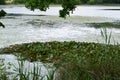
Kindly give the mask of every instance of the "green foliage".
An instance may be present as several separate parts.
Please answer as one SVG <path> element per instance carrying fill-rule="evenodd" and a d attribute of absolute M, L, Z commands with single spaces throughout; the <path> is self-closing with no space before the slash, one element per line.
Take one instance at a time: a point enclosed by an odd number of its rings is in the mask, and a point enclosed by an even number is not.
<path fill-rule="evenodd" d="M 6 70 L 3 59 L 0 59 L 0 79 L 2 79 L 6 80 L 7 78 L 5 72 Z"/>
<path fill-rule="evenodd" d="M 30 65 L 31 63 L 27 64 L 29 63 L 26 64 L 26 62 L 21 55 L 18 54 L 17 56 L 18 58 L 18 65 L 10 63 L 9 62 L 7 66 L 6 63 L 5 64 L 4 59 L 1 58 L 0 61 L 0 80 L 47 80 L 45 79 L 50 80 L 55 80 L 54 77 L 55 71 L 57 70 L 48 70 L 48 74 L 42 74 L 41 70 L 41 66 L 42 67 L 45 65 L 42 66 L 38 64 L 40 63 L 32 63 L 34 65 Z M 8 68 L 9 69 L 11 69 L 9 70 L 13 72 L 9 72 Z M 12 66 L 12 70 L 11 68 Z"/>
<path fill-rule="evenodd" d="M 0 0 L 0 5 L 1 5 L 5 4 L 5 0 Z"/>
<path fill-rule="evenodd" d="M 33 10 L 38 9 L 42 11 L 46 11 L 49 7 L 50 3 L 50 0 L 26 0 L 25 2 L 25 6 L 30 9 Z"/>
<path fill-rule="evenodd" d="M 66 18 L 66 16 L 70 15 L 70 12 L 73 12 L 75 9 L 77 4 L 82 4 L 80 3 L 87 4 L 92 4 L 107 3 L 120 3 L 120 1 L 116 0 L 112 1 L 114 0 L 110 0 L 104 1 L 106 0 L 26 0 L 25 2 L 25 6 L 30 9 L 33 10 L 38 9 L 42 11 L 46 11 L 49 7 L 49 5 L 53 3 L 55 3 L 59 4 L 57 3 L 61 4 L 63 9 L 59 11 L 60 17 Z"/>
<path fill-rule="evenodd" d="M 50 42 L 42 43 L 38 42 L 34 43 L 27 43 L 20 45 L 14 45 L 7 48 L 1 49 L 1 53 L 14 53 L 14 54 L 18 53 L 22 53 L 22 56 L 26 59 L 32 61 L 40 60 L 41 61 L 47 63 L 54 63 L 54 66 L 58 68 L 56 72 L 56 74 L 57 80 L 115 80 L 120 79 L 120 45 L 112 45 L 93 43 L 85 43 L 70 41 L 72 42 Z M 49 79 L 54 78 L 50 74 Z M 52 74 L 53 76 L 53 73 Z"/>
<path fill-rule="evenodd" d="M 82 4 L 113 4 L 111 3 L 116 4 L 120 4 L 120 0 L 73 0 L 74 3 L 75 1 L 77 5 Z M 47 1 L 48 1 L 52 4 L 62 4 L 63 1 L 65 1 L 65 0 L 46 0 Z M 17 4 L 15 3 L 24 4 L 26 0 L 14 0 L 13 4 L 14 3 Z M 2 2 L 6 0 L 2 0 L 0 1 L 2 5 L 3 3 L 4 5 L 4 2 Z M 29 0 L 27 1 L 31 1 L 33 0 Z M 37 0 L 34 2 L 38 1 L 40 0 Z M 70 1 L 68 0 L 66 0 L 68 2 Z M 44 3 L 45 0 L 44 0 L 43 0 Z"/>
<path fill-rule="evenodd" d="M 95 4 L 97 2 L 94 0 L 90 0 L 86 3 L 91 4 Z"/>
<path fill-rule="evenodd" d="M 60 10 L 60 17 L 66 18 L 65 17 L 70 14 L 71 10 L 73 12 L 75 10 L 76 6 L 75 7 L 76 3 L 76 2 L 72 0 L 63 0 L 62 3 L 63 10 Z"/>
<path fill-rule="evenodd" d="M 55 74 L 56 70 L 51 70 L 48 72 L 47 79 L 48 80 L 58 80 L 56 79 L 55 78 Z"/>
<path fill-rule="evenodd" d="M 3 10 L 1 10 L 0 13 L 0 18 L 5 16 L 7 13 Z M 5 27 L 5 25 L 1 22 L 0 23 L 0 27 L 1 25 L 4 29 Z"/>
<path fill-rule="evenodd" d="M 24 4 L 25 2 L 25 0 L 14 0 L 13 3 L 18 4 Z"/>
<path fill-rule="evenodd" d="M 9 62 L 7 66 L 6 67 L 5 60 L 6 59 L 0 58 L 0 80 L 9 80 L 9 75 L 12 74 L 8 71 L 6 70 L 10 69 L 10 67 Z"/>
<path fill-rule="evenodd" d="M 81 0 L 82 3 L 85 4 L 90 0 Z"/>
<path fill-rule="evenodd" d="M 1 10 L 0 13 L 0 17 L 4 17 L 7 13 L 3 10 Z"/>
<path fill-rule="evenodd" d="M 42 11 L 46 11 L 49 7 L 50 3 L 52 3 L 52 1 L 50 0 L 26 0 L 25 5 L 26 7 L 32 10 L 38 9 Z M 70 0 L 62 0 L 61 5 L 62 3 L 63 10 L 60 10 L 60 17 L 66 18 L 65 17 L 70 14 L 70 11 L 74 12 L 72 11 L 74 11 L 76 6 L 74 6 L 78 3 L 76 1 Z"/>
<path fill-rule="evenodd" d="M 17 72 L 16 76 L 13 76 L 13 79 L 18 80 L 43 80 L 44 77 L 43 77 L 41 73 L 41 69 L 40 66 L 37 65 L 37 66 L 34 64 L 33 68 L 29 68 L 32 66 L 30 66 L 26 68 L 25 67 L 26 64 L 24 60 L 23 59 L 19 61 L 18 62 L 18 67 L 15 67 L 17 66 L 13 64 L 13 65 L 15 69 L 14 70 L 16 74 Z"/>

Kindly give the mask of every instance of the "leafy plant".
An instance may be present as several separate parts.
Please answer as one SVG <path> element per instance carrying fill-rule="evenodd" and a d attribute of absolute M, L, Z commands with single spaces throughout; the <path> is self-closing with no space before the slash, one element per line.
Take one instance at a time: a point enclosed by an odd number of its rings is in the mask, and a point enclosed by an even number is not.
<path fill-rule="evenodd" d="M 45 10 L 49 9 L 49 5 L 53 2 L 50 0 L 26 0 L 25 2 L 25 6 L 29 9 L 33 10 L 34 11 L 36 9 L 38 9 L 42 11 L 47 11 Z M 70 14 L 71 10 L 73 12 L 74 11 L 76 7 L 77 1 L 69 0 L 63 0 L 61 1 L 62 7 L 63 9 L 59 11 L 60 17 L 66 18 L 65 17 Z"/>
<path fill-rule="evenodd" d="M 6 75 L 8 75 L 6 69 L 5 62 L 4 64 L 4 59 L 0 59 L 0 80 L 8 80 L 8 76 Z"/>
<path fill-rule="evenodd" d="M 57 80 L 55 78 L 55 74 L 56 70 L 52 70 L 48 71 L 48 72 L 47 76 L 46 74 L 47 80 Z"/>
<path fill-rule="evenodd" d="M 40 61 L 46 63 L 53 63 L 53 66 L 57 68 L 57 69 L 54 74 L 55 74 L 55 79 L 60 80 L 99 80 L 115 80 L 120 79 L 120 67 L 119 69 L 120 63 L 120 46 L 119 44 L 117 45 L 93 43 L 89 43 L 70 41 L 72 42 L 49 42 L 43 43 L 39 42 L 31 43 L 27 43 L 19 45 L 13 45 L 7 48 L 1 49 L 0 50 L 3 53 L 11 53 L 15 54 L 18 53 L 22 53 L 24 58 L 24 59 L 32 61 Z M 53 73 L 52 73 L 46 77 L 49 79 L 53 79 Z M 109 40 L 106 40 L 107 41 L 109 42 Z M 109 39 L 109 37 L 107 38 Z M 30 60 L 31 59 L 33 60 Z"/>
<path fill-rule="evenodd" d="M 17 79 L 17 80 L 43 80 L 44 79 L 44 76 L 41 74 L 41 67 L 38 64 L 36 65 L 35 63 L 33 66 L 31 66 L 28 64 L 26 65 L 26 62 L 22 56 L 19 56 L 19 60 L 18 60 L 18 67 L 15 66 L 13 63 L 14 68 L 15 68 L 14 71 L 17 73 L 16 76 L 14 76 L 14 78 L 15 80 Z M 26 66 L 26 67 L 25 67 Z"/>

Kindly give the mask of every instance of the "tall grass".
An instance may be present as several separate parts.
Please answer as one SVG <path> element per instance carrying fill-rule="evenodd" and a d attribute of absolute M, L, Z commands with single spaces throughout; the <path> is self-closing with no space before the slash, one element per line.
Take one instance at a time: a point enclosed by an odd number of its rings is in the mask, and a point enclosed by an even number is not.
<path fill-rule="evenodd" d="M 108 33 L 107 29 L 105 28 L 104 27 L 101 31 L 101 35 L 105 41 L 106 44 L 110 44 L 112 35 L 112 32 Z"/>
<path fill-rule="evenodd" d="M 32 64 L 34 65 L 26 64 L 26 60 L 24 60 L 24 58 L 20 56 L 19 55 L 18 64 L 18 65 L 10 63 L 9 63 L 12 68 L 13 66 L 13 71 L 12 71 L 10 75 L 9 73 L 11 72 L 7 71 L 7 69 L 3 58 L 2 60 L 1 58 L 0 63 L 0 80 L 55 80 L 54 73 L 55 75 L 55 70 L 54 69 L 48 70 L 48 74 L 46 74 L 46 75 L 42 73 L 41 67 L 38 62 L 37 64 L 33 62 Z"/>
<path fill-rule="evenodd" d="M 8 79 L 6 71 L 6 68 L 4 63 L 4 59 L 0 59 L 0 80 L 7 80 Z"/>

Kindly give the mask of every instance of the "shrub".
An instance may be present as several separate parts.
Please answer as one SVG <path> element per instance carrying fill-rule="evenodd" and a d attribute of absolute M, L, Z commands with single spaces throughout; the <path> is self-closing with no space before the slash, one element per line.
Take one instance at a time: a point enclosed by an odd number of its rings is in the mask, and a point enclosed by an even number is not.
<path fill-rule="evenodd" d="M 3 4 L 5 4 L 5 0 L 0 0 L 0 5 Z"/>

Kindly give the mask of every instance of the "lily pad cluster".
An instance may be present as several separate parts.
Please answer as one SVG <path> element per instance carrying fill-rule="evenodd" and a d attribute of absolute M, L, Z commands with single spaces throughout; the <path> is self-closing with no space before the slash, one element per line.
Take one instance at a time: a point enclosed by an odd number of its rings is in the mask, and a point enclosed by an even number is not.
<path fill-rule="evenodd" d="M 27 43 L 23 44 L 12 45 L 9 47 L 8 47 L 1 49 L 0 50 L 1 53 L 14 53 L 12 54 L 21 53 L 23 55 L 28 55 L 24 57 L 27 57 L 27 59 L 31 59 L 33 61 L 38 60 L 49 61 L 53 61 L 57 59 L 61 58 L 61 56 L 66 55 L 68 56 L 72 54 L 74 55 L 87 57 L 90 58 L 97 58 L 97 59 L 101 57 L 102 55 L 106 55 L 108 57 L 116 55 L 114 54 L 120 55 L 120 47 L 119 45 L 115 46 L 114 45 L 110 45 L 95 43 L 85 43 L 70 41 L 72 42 L 48 42 L 44 43 L 40 42 Z"/>
<path fill-rule="evenodd" d="M 56 76 L 58 77 L 56 78 L 61 78 L 56 80 L 116 80 L 120 78 L 120 45 L 111 45 L 95 43 L 89 43 L 70 41 L 72 42 L 59 42 L 53 41 L 55 42 L 46 42 L 44 43 L 40 42 L 26 43 L 22 44 L 12 45 L 8 47 L 0 49 L 0 53 L 13 54 L 17 55 L 19 54 L 25 59 L 26 59 L 30 61 L 40 61 L 44 63 L 53 63 L 55 67 L 57 67 L 58 68 L 56 74 L 60 74 Z"/>

